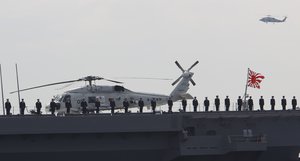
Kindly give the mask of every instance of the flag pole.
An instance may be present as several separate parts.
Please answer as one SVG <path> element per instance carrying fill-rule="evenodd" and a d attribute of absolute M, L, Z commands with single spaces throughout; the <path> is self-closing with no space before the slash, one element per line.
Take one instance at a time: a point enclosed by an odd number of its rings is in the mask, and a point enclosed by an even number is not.
<path fill-rule="evenodd" d="M 248 67 L 247 72 L 247 77 L 246 81 L 247 79 L 246 83 L 244 96 L 244 100 L 243 104 L 244 110 L 248 109 L 247 102 L 247 92 L 248 88 L 249 74 L 249 70 L 250 70 Z"/>

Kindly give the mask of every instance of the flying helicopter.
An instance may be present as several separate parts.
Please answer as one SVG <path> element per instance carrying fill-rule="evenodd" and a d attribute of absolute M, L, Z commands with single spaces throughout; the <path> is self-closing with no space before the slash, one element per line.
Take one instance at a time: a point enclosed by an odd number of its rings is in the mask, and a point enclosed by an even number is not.
<path fill-rule="evenodd" d="M 132 91 L 122 86 L 118 85 L 110 86 L 96 85 L 92 82 L 99 80 L 104 80 L 119 84 L 122 84 L 123 82 L 112 80 L 97 76 L 88 76 L 78 79 L 47 84 L 28 88 L 19 90 L 21 92 L 44 87 L 75 82 L 83 81 L 88 82 L 88 85 L 80 88 L 69 90 L 58 96 L 54 97 L 54 100 L 57 105 L 57 110 L 55 111 L 59 114 L 63 114 L 66 113 L 65 101 L 70 100 L 72 104 L 71 113 L 73 114 L 77 114 L 81 112 L 81 108 L 80 105 L 83 99 L 87 101 L 88 105 L 88 111 L 95 111 L 95 103 L 96 99 L 100 99 L 101 105 L 100 110 L 110 110 L 109 100 L 114 98 L 116 105 L 116 109 L 122 109 L 124 99 L 129 100 L 130 104 L 129 108 L 134 108 L 138 107 L 138 102 L 141 98 L 143 100 L 146 107 L 149 107 L 152 99 L 156 100 L 158 106 L 166 104 L 170 97 L 174 102 L 184 98 L 187 99 L 192 99 L 193 97 L 187 92 L 189 88 L 189 83 L 191 83 L 195 86 L 196 84 L 192 78 L 194 74 L 190 70 L 200 62 L 196 61 L 191 67 L 186 70 L 184 70 L 180 64 L 176 60 L 175 63 L 182 72 L 179 78 L 176 79 L 172 84 L 173 87 L 176 83 L 177 84 L 173 91 L 169 95 L 138 92 Z M 46 111 L 49 111 L 50 109 L 49 105 L 46 106 Z M 14 91 L 10 94 L 18 92 L 19 91 Z"/>
<path fill-rule="evenodd" d="M 282 20 L 278 19 L 275 18 L 269 15 L 268 16 L 261 18 L 260 21 L 267 23 L 281 23 L 286 21 L 287 17 L 284 17 Z"/>

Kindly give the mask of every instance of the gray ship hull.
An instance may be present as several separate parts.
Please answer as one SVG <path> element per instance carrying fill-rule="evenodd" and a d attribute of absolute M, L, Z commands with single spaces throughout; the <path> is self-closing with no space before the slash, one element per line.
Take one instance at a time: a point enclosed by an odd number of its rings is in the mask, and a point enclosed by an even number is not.
<path fill-rule="evenodd" d="M 300 150 L 300 111 L 268 111 L 260 112 L 257 111 L 253 112 L 224 112 L 192 113 L 154 114 L 118 114 L 113 116 L 107 115 L 73 115 L 61 117 L 47 116 L 20 116 L 0 117 L 0 158 L 4 160 L 21 160 L 41 161 L 39 160 L 52 161 L 97 161 L 101 160 L 110 161 L 221 161 L 297 161 Z"/>

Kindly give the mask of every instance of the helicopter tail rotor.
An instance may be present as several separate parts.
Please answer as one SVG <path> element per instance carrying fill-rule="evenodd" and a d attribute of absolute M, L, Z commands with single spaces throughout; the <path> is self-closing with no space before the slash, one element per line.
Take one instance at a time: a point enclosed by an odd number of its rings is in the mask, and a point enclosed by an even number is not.
<path fill-rule="evenodd" d="M 180 64 L 179 65 L 178 61 L 175 61 L 175 63 L 182 72 L 182 75 L 173 82 L 172 85 L 173 86 L 179 82 L 182 78 L 189 78 L 189 80 L 194 86 L 196 85 L 195 81 L 191 78 L 193 75 L 193 73 L 189 71 L 196 66 L 199 62 L 200 61 L 196 61 L 192 66 L 191 64 L 191 67 L 186 70 L 184 70 Z"/>

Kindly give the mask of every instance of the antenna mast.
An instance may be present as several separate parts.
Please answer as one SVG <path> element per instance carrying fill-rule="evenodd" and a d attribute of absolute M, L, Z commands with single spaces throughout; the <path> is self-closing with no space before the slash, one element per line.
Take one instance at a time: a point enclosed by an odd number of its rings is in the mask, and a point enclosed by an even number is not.
<path fill-rule="evenodd" d="M 18 101 L 19 106 L 19 110 L 20 108 L 20 94 L 19 85 L 18 72 L 17 64 L 15 64 L 16 70 L 17 86 L 18 98 L 19 103 Z"/>
<path fill-rule="evenodd" d="M 4 98 L 3 85 L 2 74 L 1 63 L 0 65 L 0 71 L 1 83 L 1 87 L 2 99 L 3 113 L 4 116 L 5 114 L 5 109 L 4 102 Z"/>

